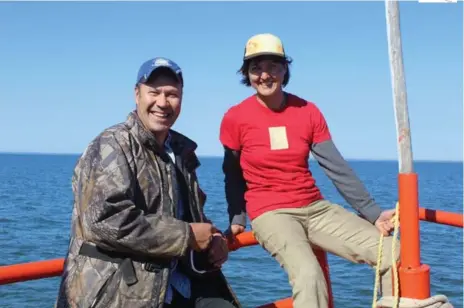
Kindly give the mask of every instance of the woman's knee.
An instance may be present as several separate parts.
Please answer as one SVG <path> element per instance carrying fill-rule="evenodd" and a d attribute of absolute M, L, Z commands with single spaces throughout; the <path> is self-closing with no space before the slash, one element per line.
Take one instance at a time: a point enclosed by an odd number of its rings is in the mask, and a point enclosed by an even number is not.
<path fill-rule="evenodd" d="M 297 283 L 308 283 L 317 281 L 325 279 L 322 269 L 312 251 L 308 251 L 308 254 L 302 253 L 306 250 L 311 250 L 311 248 L 308 249 L 300 248 L 300 253 L 288 253 L 290 254 L 276 256 L 277 259 L 287 272 L 289 276 L 290 281 Z"/>
<path fill-rule="evenodd" d="M 298 220 L 288 215 L 279 215 L 268 213 L 252 222 L 253 234 L 260 245 L 269 253 L 274 257 L 281 255 L 300 254 L 297 248 L 301 247 L 305 248 L 310 246 L 307 235 L 304 228 Z M 275 228 L 277 224 L 280 228 Z"/>

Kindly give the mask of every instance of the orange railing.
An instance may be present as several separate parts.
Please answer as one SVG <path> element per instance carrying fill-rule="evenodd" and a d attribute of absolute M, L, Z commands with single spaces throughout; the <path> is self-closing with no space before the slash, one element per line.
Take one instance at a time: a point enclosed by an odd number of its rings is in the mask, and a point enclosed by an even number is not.
<path fill-rule="evenodd" d="M 64 263 L 64 259 L 55 259 L 25 263 L 10 265 L 0 266 L 0 285 L 59 276 L 62 272 Z M 452 226 L 457 227 L 463 227 L 463 215 L 461 214 L 429 209 L 419 208 L 419 219 L 425 221 Z M 318 249 L 314 251 L 322 268 L 329 288 L 330 304 L 330 308 L 333 308 L 333 298 L 332 294 L 328 262 L 326 253 Z M 229 245 L 229 250 L 234 251 L 243 247 L 252 246 L 258 244 L 251 232 L 245 232 L 237 237 L 235 243 Z M 292 302 L 291 298 L 287 298 L 258 307 L 259 308 L 292 308 Z"/>
<path fill-rule="evenodd" d="M 52 277 L 58 276 L 62 274 L 64 263 L 64 259 L 54 259 L 52 260 L 48 260 L 25 263 L 4 266 L 0 266 L 0 285 Z M 246 232 L 237 236 L 234 243 L 229 245 L 229 250 L 234 251 L 240 248 L 250 246 L 257 245 L 257 242 L 252 233 L 253 232 Z M 329 287 L 330 304 L 330 308 L 333 308 L 333 299 L 331 289 L 329 270 L 326 253 L 316 248 L 315 253 L 322 268 Z M 258 307 L 256 308 L 292 308 L 292 302 L 291 298 L 287 298 Z"/>

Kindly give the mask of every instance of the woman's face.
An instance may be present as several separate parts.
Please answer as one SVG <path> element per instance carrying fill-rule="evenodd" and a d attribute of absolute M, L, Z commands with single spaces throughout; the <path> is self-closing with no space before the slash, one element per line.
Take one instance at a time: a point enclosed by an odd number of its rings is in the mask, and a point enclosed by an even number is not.
<path fill-rule="evenodd" d="M 272 96 L 277 92 L 281 90 L 285 75 L 287 71 L 287 66 L 280 61 L 272 59 L 255 59 L 257 60 L 252 60 L 249 66 L 248 73 L 249 79 L 252 87 L 256 90 L 259 95 L 264 96 Z"/>

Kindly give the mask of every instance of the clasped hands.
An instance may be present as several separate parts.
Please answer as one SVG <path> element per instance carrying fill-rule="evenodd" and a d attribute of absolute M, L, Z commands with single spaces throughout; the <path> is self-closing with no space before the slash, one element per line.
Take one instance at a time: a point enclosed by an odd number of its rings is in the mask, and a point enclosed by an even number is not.
<path fill-rule="evenodd" d="M 192 249 L 198 252 L 203 251 L 208 251 L 208 259 L 211 265 L 216 268 L 219 268 L 227 261 L 229 252 L 227 240 L 224 236 L 215 226 L 210 223 L 190 223 L 190 225 L 194 238 L 192 242 Z"/>

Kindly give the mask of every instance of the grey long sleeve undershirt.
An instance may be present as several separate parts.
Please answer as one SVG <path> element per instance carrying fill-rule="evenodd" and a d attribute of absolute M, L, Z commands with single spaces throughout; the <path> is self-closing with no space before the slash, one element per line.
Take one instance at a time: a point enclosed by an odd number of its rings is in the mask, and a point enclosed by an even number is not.
<path fill-rule="evenodd" d="M 246 227 L 246 208 L 244 195 L 247 189 L 240 163 L 240 152 L 232 150 L 224 146 L 224 157 L 222 166 L 225 177 L 224 179 L 225 183 L 225 194 L 228 206 L 229 221 L 231 225 L 237 224 Z"/>
<path fill-rule="evenodd" d="M 381 213 L 381 209 L 367 191 L 365 187 L 340 153 L 332 141 L 327 141 L 315 144 L 311 148 L 313 155 L 325 173 L 334 184 L 337 189 L 344 199 L 369 222 L 374 223 Z M 246 186 L 239 163 L 241 153 L 225 148 L 225 152 L 223 165 L 223 169 L 225 176 L 225 190 L 228 206 L 229 218 L 230 224 L 236 224 L 246 226 L 246 215 L 244 195 L 246 190 Z"/>
<path fill-rule="evenodd" d="M 315 158 L 325 173 L 331 180 L 344 199 L 369 222 L 374 223 L 380 215 L 381 209 L 370 195 L 360 180 L 340 153 L 333 142 L 330 140 L 321 143 L 313 144 L 311 150 Z"/>

